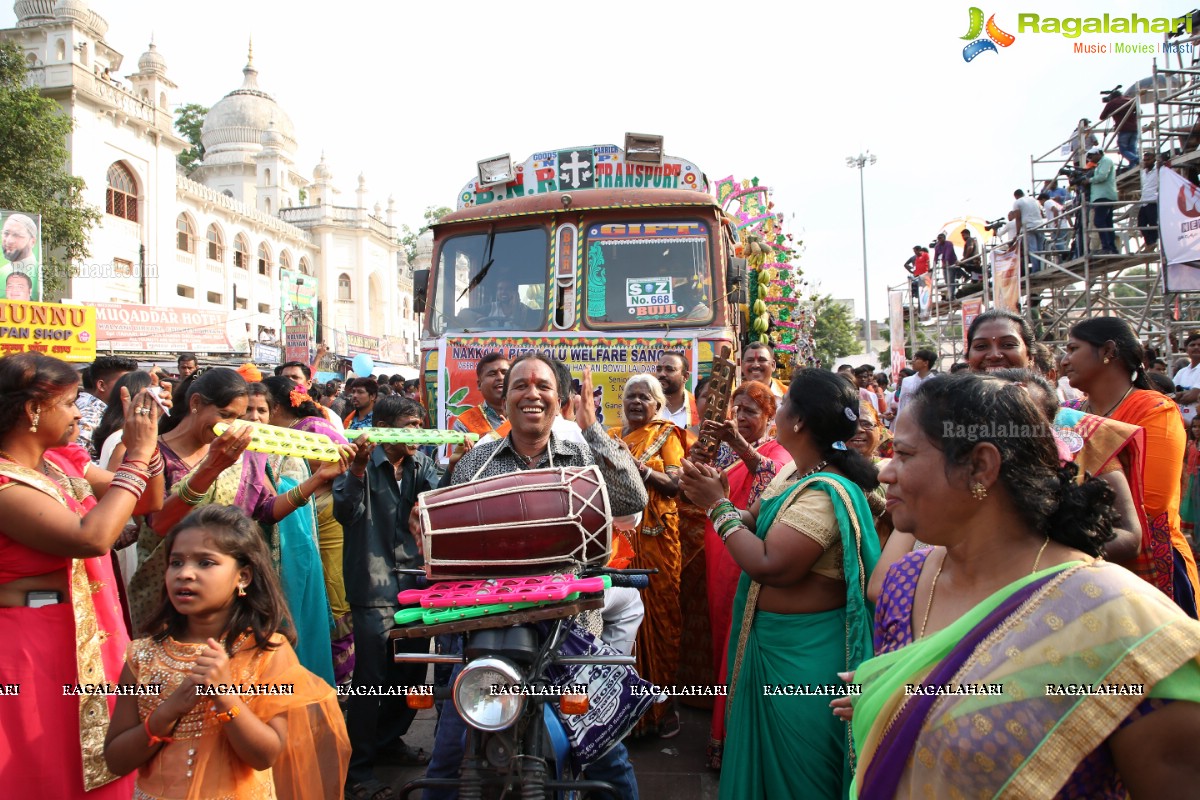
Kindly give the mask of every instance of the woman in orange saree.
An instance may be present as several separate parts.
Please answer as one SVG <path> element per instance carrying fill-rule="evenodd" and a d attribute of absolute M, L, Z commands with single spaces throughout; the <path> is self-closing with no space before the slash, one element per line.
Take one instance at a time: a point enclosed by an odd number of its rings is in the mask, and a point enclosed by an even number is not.
<path fill-rule="evenodd" d="M 646 615 L 638 631 L 635 650 L 638 674 L 660 687 L 671 686 L 677 673 L 682 622 L 679 600 L 681 557 L 677 503 L 679 470 L 684 451 L 679 429 L 671 422 L 656 418 L 666 401 L 660 384 L 653 375 L 640 374 L 628 379 L 623 392 L 623 426 L 610 429 L 610 435 L 626 444 L 639 467 L 649 495 L 649 501 L 633 540 L 634 555 L 630 568 L 657 569 L 642 597 Z M 672 701 L 653 704 L 634 733 L 655 731 L 664 739 L 679 733 L 679 718 Z"/>
<path fill-rule="evenodd" d="M 132 780 L 118 778 L 103 763 L 103 740 L 115 699 L 106 697 L 104 684 L 116 682 L 128 637 L 109 551 L 131 514 L 153 512 L 162 505 L 161 459 L 155 449 L 158 406 L 144 390 L 131 399 L 124 389 L 119 401 L 127 405 L 123 439 L 127 452 L 115 474 L 92 466 L 87 452 L 75 444 L 79 377 L 70 364 L 29 352 L 0 360 L 0 541 L 0 683 L 17 686 L 20 693 L 0 698 L 0 786 L 24 796 L 127 800 L 133 791 Z"/>
<path fill-rule="evenodd" d="M 1146 441 L 1143 483 L 1146 520 L 1153 540 L 1170 540 L 1174 599 L 1194 619 L 1197 615 L 1196 592 L 1200 582 L 1193 553 L 1182 533 L 1179 514 L 1182 474 L 1186 437 L 1181 414 L 1175 402 L 1150 388 L 1143 366 L 1144 349 L 1128 323 L 1115 317 L 1096 317 L 1077 324 L 1071 330 L 1062 367 L 1072 386 L 1089 394 L 1087 412 L 1138 426 L 1145 430 Z"/>

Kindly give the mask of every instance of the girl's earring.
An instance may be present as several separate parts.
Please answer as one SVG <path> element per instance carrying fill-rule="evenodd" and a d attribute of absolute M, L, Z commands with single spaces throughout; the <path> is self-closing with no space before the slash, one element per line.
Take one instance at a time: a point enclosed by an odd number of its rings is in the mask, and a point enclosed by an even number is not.
<path fill-rule="evenodd" d="M 1110 363 L 1111 359 L 1109 357 L 1105 357 L 1103 360 L 1103 363 L 1106 364 Z"/>
<path fill-rule="evenodd" d="M 240 583 L 237 588 L 237 597 L 246 597 L 246 592 L 244 586 Z"/>
<path fill-rule="evenodd" d="M 36 433 L 38 430 L 38 426 L 40 418 L 40 409 L 36 409 L 32 419 L 32 423 L 29 429 L 30 433 Z"/>
<path fill-rule="evenodd" d="M 799 430 L 799 426 L 800 425 L 796 424 L 793 427 L 793 432 L 798 434 Z"/>

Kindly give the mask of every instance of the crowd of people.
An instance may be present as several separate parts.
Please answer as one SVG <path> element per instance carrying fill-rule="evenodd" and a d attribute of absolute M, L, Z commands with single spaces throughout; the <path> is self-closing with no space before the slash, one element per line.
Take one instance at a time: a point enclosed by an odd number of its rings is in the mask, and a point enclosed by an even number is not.
<path fill-rule="evenodd" d="M 1200 633 L 1193 533 L 1200 510 L 1200 333 L 1187 339 L 1188 362 L 1156 389 L 1157 366 L 1125 322 L 1100 316 L 1076 324 L 1061 359 L 1036 340 L 1023 317 L 989 310 L 969 326 L 967 360 L 943 376 L 936 352 L 921 350 L 898 382 L 869 366 L 795 370 L 782 382 L 770 348 L 747 345 L 725 414 L 708 414 L 714 391 L 683 352 L 664 351 L 652 373 L 631 374 L 623 386 L 619 425 L 599 424 L 588 370 L 576 386 L 567 365 L 543 355 L 486 354 L 477 364 L 481 404 L 457 421 L 482 439 L 456 448 L 444 469 L 421 447 L 354 440 L 359 427 L 427 428 L 430 417 L 404 379 L 357 378 L 340 387 L 313 383 L 313 365 L 290 362 L 265 378 L 256 367 L 199 369 L 194 355 L 181 354 L 176 375 L 140 371 L 133 360 L 103 355 L 82 372 L 40 353 L 0 358 L 0 684 L 20 685 L 19 694 L 0 698 L 0 778 L 50 797 L 391 797 L 376 768 L 389 764 L 426 765 L 428 777 L 454 777 L 462 766 L 464 722 L 449 702 L 441 708 L 430 755 L 404 742 L 415 713 L 398 694 L 370 695 L 370 688 L 424 684 L 426 668 L 394 664 L 388 634 L 422 557 L 415 507 L 422 492 L 528 469 L 596 464 L 606 484 L 615 526 L 612 565 L 656 570 L 645 592 L 609 590 L 595 636 L 635 658 L 637 674 L 657 686 L 727 686 L 713 705 L 706 766 L 720 772 L 722 798 L 947 796 L 1182 797 L 1195 785 L 1200 711 Z M 326 435 L 339 447 L 336 463 L 252 452 L 248 429 L 213 427 L 240 419 Z M 664 690 L 629 735 L 670 739 L 680 733 L 679 699 Z M 637 782 L 627 749 L 619 741 L 586 771 L 636 798 Z M 414 652 L 462 652 L 460 636 L 398 639 Z M 289 685 L 287 693 L 211 693 L 214 685 Z M 1057 692 L 1063 687 L 1140 686 L 1137 692 Z M 148 684 L 159 693 L 86 691 Z"/>

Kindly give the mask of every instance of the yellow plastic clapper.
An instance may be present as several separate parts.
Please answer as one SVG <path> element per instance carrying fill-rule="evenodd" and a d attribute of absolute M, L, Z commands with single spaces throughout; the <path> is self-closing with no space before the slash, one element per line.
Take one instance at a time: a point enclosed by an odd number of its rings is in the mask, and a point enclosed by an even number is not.
<path fill-rule="evenodd" d="M 251 440 L 248 449 L 257 452 L 289 456 L 318 461 L 335 462 L 340 459 L 339 447 L 326 435 L 259 423 L 239 420 L 231 425 L 236 429 L 246 425 L 252 428 Z M 214 427 L 214 432 L 219 436 L 231 427 L 228 423 L 217 423 Z"/>

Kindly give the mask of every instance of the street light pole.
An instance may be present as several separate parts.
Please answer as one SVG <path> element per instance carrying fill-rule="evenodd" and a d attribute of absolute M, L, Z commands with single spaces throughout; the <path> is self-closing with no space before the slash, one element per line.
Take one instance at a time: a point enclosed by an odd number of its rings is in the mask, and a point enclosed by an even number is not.
<path fill-rule="evenodd" d="M 846 167 L 858 169 L 860 180 L 860 209 L 862 232 L 862 250 L 864 281 L 864 351 L 870 355 L 871 340 L 869 303 L 869 286 L 865 218 L 865 194 L 863 174 L 865 167 L 875 164 L 877 160 L 876 156 L 867 151 L 856 156 L 850 156 L 846 158 Z"/>

